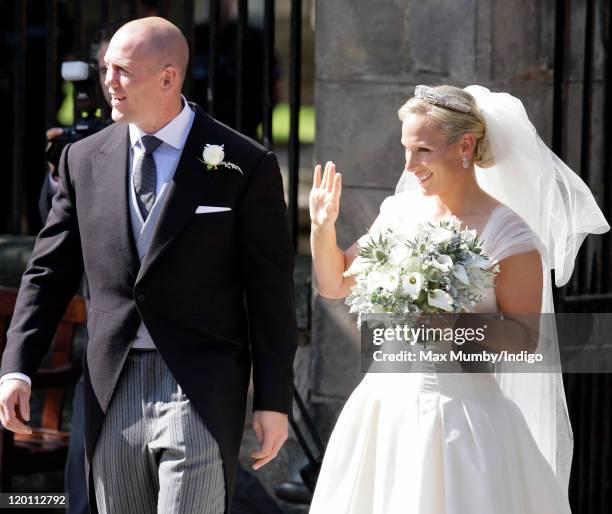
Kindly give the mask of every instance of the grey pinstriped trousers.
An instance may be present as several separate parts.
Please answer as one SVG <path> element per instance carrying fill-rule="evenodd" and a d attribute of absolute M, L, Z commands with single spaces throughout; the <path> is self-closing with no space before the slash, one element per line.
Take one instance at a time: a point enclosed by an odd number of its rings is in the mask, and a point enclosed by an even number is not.
<path fill-rule="evenodd" d="M 132 350 L 129 354 L 103 424 L 94 454 L 92 470 L 98 511 L 102 514 L 223 514 L 225 506 L 225 486 L 221 456 L 216 442 L 177 383 L 157 351 Z"/>

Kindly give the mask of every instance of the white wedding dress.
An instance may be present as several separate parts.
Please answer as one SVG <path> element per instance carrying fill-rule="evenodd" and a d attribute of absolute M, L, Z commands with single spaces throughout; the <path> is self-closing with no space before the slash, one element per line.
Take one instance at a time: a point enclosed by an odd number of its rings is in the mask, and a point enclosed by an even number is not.
<path fill-rule="evenodd" d="M 493 373 L 438 373 L 433 363 L 415 373 L 368 373 L 346 402 L 329 441 L 309 514 L 570 514 L 566 491 L 537 445 L 519 408 L 500 388 Z M 537 248 L 537 242 L 527 224 L 513 211 L 501 204 L 494 210 L 481 234 L 484 252 L 496 260 Z M 373 231 L 389 226 L 399 231 L 418 220 L 418 202 L 413 191 L 386 198 Z M 475 312 L 494 313 L 498 311 L 494 288 L 490 289 L 481 303 L 476 306 Z"/>

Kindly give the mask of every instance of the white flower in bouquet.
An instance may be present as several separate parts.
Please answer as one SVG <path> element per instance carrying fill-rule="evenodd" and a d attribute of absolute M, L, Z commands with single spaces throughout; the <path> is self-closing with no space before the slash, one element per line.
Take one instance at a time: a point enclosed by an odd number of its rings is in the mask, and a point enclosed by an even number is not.
<path fill-rule="evenodd" d="M 453 236 L 453 231 L 446 228 L 440 227 L 436 227 L 431 232 L 430 236 L 430 240 L 435 243 L 442 243 L 450 240 Z"/>
<path fill-rule="evenodd" d="M 429 291 L 428 298 L 428 304 L 433 307 L 436 307 L 444 311 L 449 312 L 454 312 L 453 298 L 446 292 L 441 289 L 436 289 L 432 291 Z"/>
<path fill-rule="evenodd" d="M 399 280 L 398 276 L 394 274 L 381 271 L 374 271 L 367 276 L 367 288 L 369 293 L 371 294 L 379 290 L 392 293 L 397 289 Z"/>
<path fill-rule="evenodd" d="M 407 261 L 411 256 L 411 251 L 407 245 L 403 244 L 397 244 L 391 249 L 388 260 L 391 265 L 395 266 L 399 266 L 403 263 Z"/>
<path fill-rule="evenodd" d="M 402 283 L 402 287 L 404 292 L 409 295 L 412 299 L 416 299 L 419 295 L 423 286 L 424 278 L 422 274 L 418 272 L 410 272 L 403 278 Z"/>
<path fill-rule="evenodd" d="M 450 271 L 453 267 L 453 262 L 451 258 L 447 255 L 439 255 L 432 264 L 442 271 L 446 272 Z"/>

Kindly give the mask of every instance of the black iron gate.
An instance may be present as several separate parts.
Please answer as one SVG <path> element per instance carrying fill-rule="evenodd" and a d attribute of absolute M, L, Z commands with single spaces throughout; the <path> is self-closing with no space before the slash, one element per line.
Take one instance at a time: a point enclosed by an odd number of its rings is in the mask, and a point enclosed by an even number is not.
<path fill-rule="evenodd" d="M 553 147 L 556 153 L 573 166 L 594 192 L 608 220 L 612 220 L 612 7 L 609 0 L 556 0 L 555 87 L 553 129 Z M 581 514 L 602 514 L 612 512 L 612 376 L 608 374 L 567 374 L 564 378 L 569 411 L 574 432 L 575 448 L 570 486 L 570 499 L 573 513 Z M 612 312 L 612 281 L 611 236 L 608 232 L 603 237 L 587 238 L 579 256 L 575 272 L 570 282 L 556 297 L 557 311 L 574 312 Z"/>
<path fill-rule="evenodd" d="M 6 148 L 0 197 L 0 233 L 9 232 L 15 234 L 36 233 L 40 227 L 37 209 L 37 196 L 46 168 L 44 152 L 46 129 L 57 124 L 56 115 L 61 99 L 60 62 L 68 57 L 89 61 L 89 45 L 93 31 L 112 23 L 149 15 L 165 16 L 182 29 L 190 46 L 190 69 L 183 88 L 187 96 L 201 104 L 209 113 L 248 135 L 257 136 L 269 149 L 272 145 L 272 117 L 278 68 L 275 56 L 275 0 L 185 0 L 174 2 L 166 0 L 0 0 L 1 51 L 10 58 L 0 65 L 0 112 L 4 115 L 0 136 Z M 290 226 L 295 242 L 297 238 L 297 186 L 299 162 L 298 126 L 300 105 L 302 0 L 290 0 L 290 40 L 288 72 L 290 124 L 288 148 Z M 196 6 L 208 12 L 205 22 L 196 23 L 195 17 Z M 248 19 L 254 5 L 259 15 L 257 20 Z"/>

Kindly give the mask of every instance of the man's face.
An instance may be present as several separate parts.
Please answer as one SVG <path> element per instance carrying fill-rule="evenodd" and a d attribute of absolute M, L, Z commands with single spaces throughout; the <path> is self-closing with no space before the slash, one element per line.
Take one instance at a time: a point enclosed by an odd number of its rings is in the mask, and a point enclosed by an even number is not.
<path fill-rule="evenodd" d="M 161 70 L 153 58 L 152 53 L 145 43 L 140 42 L 133 34 L 118 32 L 112 39 L 104 57 L 104 63 L 107 69 L 105 83 L 110 94 L 112 110 L 111 116 L 115 121 L 135 124 L 145 131 L 154 123 L 156 112 L 161 94 Z"/>
<path fill-rule="evenodd" d="M 108 42 L 101 42 L 97 55 L 97 61 L 100 85 L 103 93 L 104 98 L 109 105 L 111 104 L 111 99 L 108 87 L 105 83 L 107 69 L 104 62 L 104 58 L 108 48 L 109 44 Z"/>

